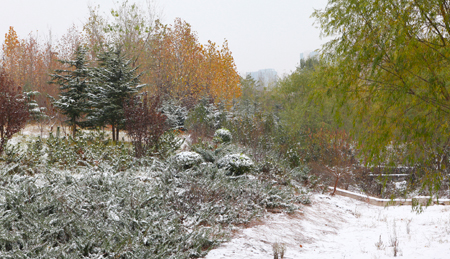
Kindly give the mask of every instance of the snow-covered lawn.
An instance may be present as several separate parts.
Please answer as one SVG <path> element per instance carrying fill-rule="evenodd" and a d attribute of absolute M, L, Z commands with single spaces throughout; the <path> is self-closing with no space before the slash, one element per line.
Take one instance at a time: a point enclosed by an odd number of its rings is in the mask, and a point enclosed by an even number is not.
<path fill-rule="evenodd" d="M 282 214 L 269 214 L 253 226 L 236 232 L 234 236 L 230 241 L 211 251 L 205 258 L 210 259 L 233 258 L 273 258 L 273 244 L 277 243 L 285 246 L 285 253 L 284 258 L 340 258 L 394 258 L 393 240 L 397 239 L 398 248 L 397 257 L 408 258 L 450 258 L 450 206 L 437 205 L 428 207 L 420 214 L 411 211 L 411 206 L 401 206 L 381 207 L 372 205 L 346 197 L 314 194 L 312 198 L 312 205 L 303 207 L 303 212 L 292 215 Z"/>

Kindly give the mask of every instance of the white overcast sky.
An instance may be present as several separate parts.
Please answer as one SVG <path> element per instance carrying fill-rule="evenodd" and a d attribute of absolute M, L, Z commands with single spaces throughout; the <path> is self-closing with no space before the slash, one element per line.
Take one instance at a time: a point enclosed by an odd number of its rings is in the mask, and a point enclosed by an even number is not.
<path fill-rule="evenodd" d="M 197 32 L 201 43 L 205 43 L 209 40 L 221 44 L 227 39 L 239 72 L 242 74 L 268 68 L 273 68 L 281 75 L 294 70 L 299 61 L 300 53 L 317 49 L 327 40 L 320 38 L 320 31 L 310 17 L 314 9 L 324 9 L 328 0 L 155 0 L 156 5 L 162 10 L 162 22 L 172 24 L 175 18 L 179 17 L 191 24 L 193 30 Z M 25 37 L 31 32 L 37 33 L 41 37 L 46 37 L 48 30 L 52 31 L 53 38 L 63 35 L 72 24 L 80 27 L 88 18 L 88 5 L 99 6 L 102 13 L 109 14 L 111 9 L 119 6 L 122 1 L 104 0 L 1 0 L 0 17 L 0 39 L 3 44 L 9 26 L 13 26 L 21 38 Z M 129 3 L 145 3 L 145 0 L 129 0 Z"/>

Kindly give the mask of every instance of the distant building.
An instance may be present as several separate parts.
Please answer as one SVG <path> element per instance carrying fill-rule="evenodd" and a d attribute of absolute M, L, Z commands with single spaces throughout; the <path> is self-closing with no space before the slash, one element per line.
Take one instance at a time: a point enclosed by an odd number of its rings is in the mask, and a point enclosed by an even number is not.
<path fill-rule="evenodd" d="M 277 72 L 273 69 L 262 69 L 255 72 L 250 72 L 246 74 L 249 75 L 256 81 L 258 85 L 258 89 L 261 90 L 265 88 L 271 88 L 275 86 L 276 86 L 277 80 Z"/>

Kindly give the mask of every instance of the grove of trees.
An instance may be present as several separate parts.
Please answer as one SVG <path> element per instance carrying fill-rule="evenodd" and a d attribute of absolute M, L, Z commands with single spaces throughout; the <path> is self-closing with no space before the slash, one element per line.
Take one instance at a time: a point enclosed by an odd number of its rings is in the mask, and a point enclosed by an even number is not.
<path fill-rule="evenodd" d="M 107 17 L 100 15 L 96 8 L 90 8 L 90 16 L 80 31 L 74 27 L 69 29 L 66 34 L 56 41 L 49 37 L 45 41 L 32 34 L 25 39 L 20 39 L 12 26 L 6 35 L 2 48 L 1 67 L 15 83 L 25 91 L 35 91 L 40 93 L 35 97 L 39 106 L 45 108 L 47 116 L 45 121 L 40 122 L 53 125 L 59 121 L 65 121 L 75 136 L 78 127 L 111 127 L 113 141 L 118 140 L 120 130 L 126 129 L 123 104 L 141 90 L 164 100 L 172 100 L 187 108 L 192 108 L 200 98 L 208 98 L 217 103 L 222 103 L 230 107 L 232 100 L 240 96 L 241 92 L 239 77 L 226 40 L 222 46 L 209 42 L 205 45 L 200 44 L 197 36 L 188 23 L 177 18 L 172 25 L 162 24 L 153 13 L 149 14 L 137 5 L 124 2 Z"/>

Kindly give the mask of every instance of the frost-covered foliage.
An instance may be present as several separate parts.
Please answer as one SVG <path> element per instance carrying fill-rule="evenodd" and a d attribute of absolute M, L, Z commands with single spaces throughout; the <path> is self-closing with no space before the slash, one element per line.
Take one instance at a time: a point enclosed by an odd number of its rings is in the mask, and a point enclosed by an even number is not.
<path fill-rule="evenodd" d="M 214 135 L 214 138 L 213 138 L 215 142 L 223 143 L 227 143 L 231 142 L 232 138 L 231 132 L 227 129 L 226 128 L 222 128 L 217 130 L 216 131 Z"/>
<path fill-rule="evenodd" d="M 37 95 L 41 94 L 37 91 L 29 91 L 23 93 L 25 97 L 27 103 L 30 116 L 31 119 L 37 122 L 41 121 L 45 119 L 49 118 L 49 116 L 45 114 L 46 107 L 40 107 L 38 103 L 37 103 L 35 99 Z"/>
<path fill-rule="evenodd" d="M 179 136 L 180 131 L 172 130 L 168 130 L 161 136 L 157 144 L 157 148 L 155 150 L 154 155 L 156 155 L 161 158 L 166 159 L 172 156 L 183 144 L 185 140 L 185 139 Z"/>
<path fill-rule="evenodd" d="M 217 164 L 219 168 L 223 168 L 228 171 L 229 174 L 236 175 L 241 175 L 248 172 L 253 168 L 254 164 L 252 160 L 247 156 L 244 154 L 229 154 L 231 155 L 226 155 L 220 159 L 217 163 Z"/>
<path fill-rule="evenodd" d="M 29 142 L 16 145 L 9 145 L 5 150 L 5 154 L 0 159 L 0 164 L 3 160 L 6 164 L 14 165 L 14 172 L 17 173 L 25 172 L 29 174 L 33 174 L 45 172 L 50 167 L 62 169 L 75 169 L 79 167 L 94 168 L 102 161 L 107 162 L 116 170 L 122 171 L 131 167 L 137 161 L 134 157 L 130 148 L 123 144 L 112 145 L 104 132 L 98 131 L 88 133 L 80 134 L 75 139 L 70 136 L 66 137 L 58 138 L 51 135 L 46 139 L 38 138 Z"/>
<path fill-rule="evenodd" d="M 165 101 L 164 101 L 161 108 L 161 112 L 167 117 L 167 124 L 168 124 L 170 128 L 176 129 L 180 129 L 184 128 L 184 124 L 187 117 L 188 113 L 187 109 L 179 104 L 174 100 L 167 100 Z"/>
<path fill-rule="evenodd" d="M 186 123 L 189 128 L 202 127 L 206 127 L 213 130 L 218 129 L 224 124 L 227 119 L 227 112 L 223 106 L 224 105 L 220 105 L 216 106 L 212 101 L 207 99 L 203 99 L 189 112 Z"/>
<path fill-rule="evenodd" d="M 253 176 L 230 177 L 210 163 L 205 163 L 187 170 L 186 173 L 174 175 L 167 164 L 154 159 L 146 166 L 135 166 L 119 172 L 108 160 L 101 161 L 94 167 L 73 167 L 62 171 L 50 164 L 45 173 L 30 176 L 25 173 L 14 174 L 5 167 L 0 167 L 0 258 L 195 258 L 204 256 L 212 247 L 224 241 L 235 225 L 247 223 L 255 217 L 262 215 L 265 209 L 279 209 L 290 211 L 298 208 L 297 204 L 308 201 L 307 197 L 296 195 L 294 189 L 284 185 L 279 185 L 271 181 L 265 181 Z"/>
<path fill-rule="evenodd" d="M 290 172 L 290 176 L 291 176 L 293 180 L 300 182 L 304 182 L 304 183 L 308 182 L 310 178 L 309 173 L 309 171 L 308 167 L 304 166 L 300 166 L 302 167 L 297 167 L 293 168 Z"/>
<path fill-rule="evenodd" d="M 187 169 L 192 167 L 192 166 L 200 164 L 203 160 L 201 155 L 195 152 L 184 151 L 176 154 L 170 159 L 176 168 Z"/>

